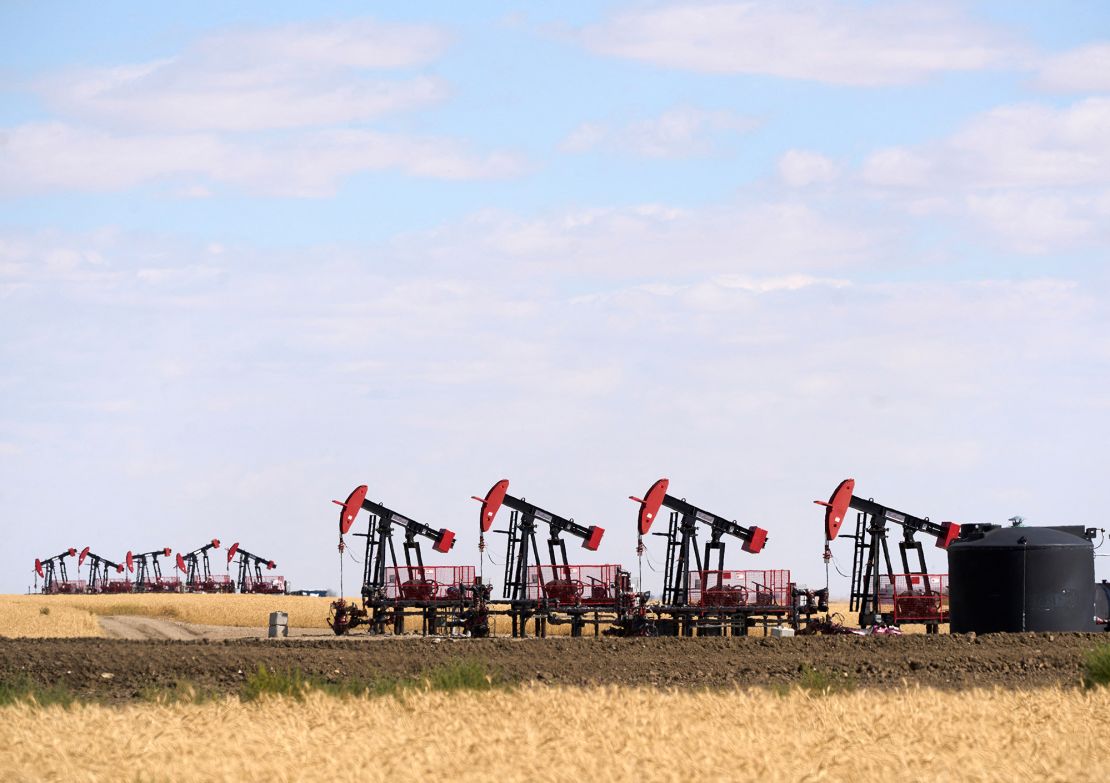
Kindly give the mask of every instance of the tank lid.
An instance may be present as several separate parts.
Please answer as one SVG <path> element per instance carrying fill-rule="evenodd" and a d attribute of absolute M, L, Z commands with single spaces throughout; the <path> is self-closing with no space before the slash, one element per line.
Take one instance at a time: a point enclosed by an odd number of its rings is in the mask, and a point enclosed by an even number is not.
<path fill-rule="evenodd" d="M 1078 528 L 1079 534 L 1052 527 L 1039 527 L 1012 526 L 1008 527 L 995 527 L 985 530 L 981 527 L 977 530 L 970 531 L 967 538 L 962 536 L 950 546 L 950 549 L 977 548 L 1007 549 L 1034 548 L 1075 548 L 1092 549 L 1092 543 L 1081 534 L 1082 528 Z"/>

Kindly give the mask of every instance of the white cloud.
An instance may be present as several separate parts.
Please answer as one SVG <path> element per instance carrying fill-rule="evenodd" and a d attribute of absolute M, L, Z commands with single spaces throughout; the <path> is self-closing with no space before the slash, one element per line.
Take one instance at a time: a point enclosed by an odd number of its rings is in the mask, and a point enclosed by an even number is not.
<path fill-rule="evenodd" d="M 862 164 L 862 182 L 883 189 L 886 197 L 914 214 L 964 216 L 992 233 L 1003 245 L 1021 252 L 1036 253 L 1110 238 L 1104 205 L 1110 201 L 1110 98 L 1090 98 L 1062 107 L 1026 104 L 999 107 L 973 118 L 965 127 L 943 139 L 911 147 L 895 147 L 876 151 Z"/>
<path fill-rule="evenodd" d="M 388 113 L 415 108 L 442 100 L 447 88 L 440 80 L 424 76 L 386 80 L 365 71 L 423 65 L 443 50 L 447 36 L 430 26 L 386 24 L 358 19 L 341 22 L 289 25 L 274 28 L 223 33 L 201 39 L 178 56 L 142 64 L 71 71 L 42 80 L 38 86 L 46 101 L 65 116 L 130 131 L 160 129 L 177 133 L 201 130 L 240 131 L 327 125 L 363 121 Z"/>
<path fill-rule="evenodd" d="M 943 141 L 914 148 L 896 147 L 874 153 L 865 163 L 863 173 L 868 182 L 882 186 L 916 187 L 946 183 L 975 187 L 1062 186 L 1098 185 L 1110 182 L 1110 98 L 1090 98 L 1062 108 L 1033 104 L 1021 104 L 996 108 L 976 117 L 962 129 Z"/>
<path fill-rule="evenodd" d="M 1045 90 L 1067 92 L 1110 92 L 1110 42 L 1104 41 L 1090 44 L 1068 51 L 1046 57 L 1041 65 L 1034 84 Z"/>
<path fill-rule="evenodd" d="M 0 129 L 0 192 L 16 195 L 52 190 L 121 190 L 152 182 L 167 182 L 170 193 L 180 198 L 207 198 L 219 184 L 267 195 L 320 196 L 333 194 L 345 178 L 361 172 L 393 170 L 420 177 L 463 179 L 509 176 L 521 170 L 521 161 L 513 154 L 472 152 L 456 139 L 385 132 L 363 124 L 384 114 L 421 107 L 442 100 L 448 91 L 440 79 L 410 72 L 440 55 L 447 43 L 445 32 L 434 26 L 394 24 L 359 19 L 227 32 L 206 36 L 171 58 L 110 68 L 78 69 L 41 79 L 33 86 L 63 118 Z M 383 69 L 409 68 L 403 76 L 383 73 Z"/>
<path fill-rule="evenodd" d="M 826 184 L 834 180 L 838 173 L 836 164 L 828 157 L 808 150 L 792 149 L 782 155 L 778 162 L 778 172 L 783 181 L 791 187 L 804 187 L 816 184 Z"/>
<path fill-rule="evenodd" d="M 561 146 L 564 151 L 577 153 L 598 149 L 603 149 L 653 158 L 680 158 L 708 154 L 726 136 L 751 131 L 757 124 L 754 119 L 729 112 L 704 110 L 692 107 L 677 107 L 666 111 L 656 117 L 637 121 L 617 127 L 596 123 L 584 123 L 570 133 Z"/>
<path fill-rule="evenodd" d="M 212 183 L 232 185 L 260 194 L 313 197 L 333 194 L 345 178 L 361 172 L 395 169 L 414 176 L 447 179 L 466 179 L 511 176 L 522 168 L 521 160 L 506 153 L 474 154 L 452 139 L 414 138 L 368 130 L 323 130 L 249 141 L 203 133 L 162 135 L 121 135 L 56 123 L 20 125 L 0 134 L 0 192 L 19 194 L 59 189 L 118 190 L 157 180 L 187 181 L 173 192 L 203 195 Z"/>
<path fill-rule="evenodd" d="M 1038 253 L 1088 240 L 1095 235 L 1097 221 L 1090 209 L 1091 203 L 1059 195 L 1019 192 L 992 193 L 984 195 L 972 194 L 967 197 L 967 208 L 970 215 L 983 223 L 999 236 L 1006 238 L 1007 244 L 1023 252 Z"/>
<path fill-rule="evenodd" d="M 646 278 L 664 275 L 775 274 L 850 268 L 872 261 L 889 238 L 885 230 L 850 217 L 827 215 L 799 201 L 756 200 L 696 210 L 681 210 L 658 205 L 558 212 L 530 219 L 499 212 L 483 212 L 460 225 L 405 239 L 398 245 L 408 257 L 423 257 L 438 270 L 458 270 L 461 246 L 477 243 L 475 255 L 482 259 L 484 274 L 493 270 L 515 279 L 572 274 L 608 279 Z"/>
<path fill-rule="evenodd" d="M 1002 65 L 1013 57 L 1014 47 L 997 34 L 955 12 L 947 4 L 901 3 L 866 4 L 825 0 L 786 2 L 765 0 L 761 2 L 709 2 L 677 3 L 627 10 L 582 31 L 579 37 L 589 49 L 603 54 L 639 60 L 662 66 L 714 73 L 759 74 L 840 84 L 870 86 L 914 82 L 940 72 L 978 70 Z"/>

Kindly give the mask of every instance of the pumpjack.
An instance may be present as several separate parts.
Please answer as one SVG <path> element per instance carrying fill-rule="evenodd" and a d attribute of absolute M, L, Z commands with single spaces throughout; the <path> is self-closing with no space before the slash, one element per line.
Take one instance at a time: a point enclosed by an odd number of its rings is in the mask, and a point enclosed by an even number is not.
<path fill-rule="evenodd" d="M 172 551 L 169 547 L 144 553 L 134 554 L 129 551 L 126 556 L 125 562 L 129 570 L 134 570 L 136 575 L 133 585 L 133 592 L 181 592 L 181 582 L 175 578 L 164 578 L 162 574 L 160 557 L 170 558 Z"/>
<path fill-rule="evenodd" d="M 43 580 L 41 592 L 45 594 L 81 592 L 78 583 L 69 581 L 66 569 L 65 558 L 77 556 L 77 550 L 72 547 L 62 552 L 49 558 L 35 558 L 34 569 L 37 576 Z"/>
<path fill-rule="evenodd" d="M 227 576 L 213 577 L 210 566 L 208 551 L 220 548 L 220 540 L 215 538 L 208 543 L 188 553 L 176 553 L 176 566 L 185 576 L 185 590 L 191 592 L 214 593 L 229 593 L 234 591 L 234 585 Z"/>
<path fill-rule="evenodd" d="M 420 539 L 431 541 L 433 550 L 443 554 L 450 552 L 455 542 L 455 533 L 446 528 L 436 529 L 404 515 L 381 503 L 367 499 L 368 487 L 360 484 L 344 501 L 332 501 L 341 507 L 339 525 L 341 558 L 345 548 L 343 538 L 351 529 L 361 511 L 369 512 L 367 532 L 353 535 L 366 538 L 361 589 L 362 607 L 347 601 L 342 596 L 332 604 L 329 624 L 337 636 L 362 625 L 367 625 L 371 633 L 383 634 L 389 625 L 395 634 L 404 633 L 406 614 L 415 614 L 420 617 L 422 634 L 437 633 L 450 627 L 461 628 L 472 636 L 487 636 L 489 631 L 486 604 L 490 589 L 476 577 L 472 566 L 425 565 Z M 402 552 L 403 564 L 399 560 L 394 535 L 395 530 L 403 532 Z"/>
<path fill-rule="evenodd" d="M 285 594 L 287 588 L 284 577 L 280 576 L 264 577 L 262 572 L 263 566 L 268 570 L 272 570 L 277 566 L 273 560 L 249 552 L 244 549 L 236 542 L 227 551 L 227 561 L 228 565 L 238 555 L 238 576 L 236 585 L 239 593 Z"/>
<path fill-rule="evenodd" d="M 920 517 L 888 507 L 873 500 L 854 495 L 855 481 L 849 477 L 840 483 L 827 501 L 813 501 L 825 509 L 825 561 L 832 559 L 829 543 L 838 537 L 854 540 L 851 580 L 850 611 L 859 613 L 860 628 L 884 624 L 897 624 L 901 614 L 923 622 L 928 633 L 937 633 L 941 622 L 947 622 L 946 575 L 929 575 L 922 543 L 915 538 L 918 533 L 931 536 L 937 548 L 944 550 L 960 535 L 960 525 L 953 522 L 934 523 L 927 517 Z M 887 535 L 889 522 L 902 527 L 902 538 L 898 545 L 902 572 L 896 572 L 891 558 Z M 857 512 L 854 533 L 839 535 L 850 509 Z M 916 554 L 916 565 L 911 567 L 911 553 Z"/>
<path fill-rule="evenodd" d="M 757 526 L 745 526 L 720 514 L 714 513 L 668 493 L 669 479 L 662 478 L 653 483 L 643 498 L 629 496 L 640 506 L 638 516 L 638 551 L 643 552 L 643 536 L 649 534 L 662 508 L 669 510 L 667 531 L 651 533 L 667 540 L 662 603 L 654 610 L 661 616 L 657 623 L 659 634 L 671 635 L 721 635 L 729 628 L 733 634 L 747 634 L 749 626 L 762 622 L 765 626 L 786 619 L 796 626 L 798 609 L 794 586 L 786 570 L 725 569 L 726 537 L 738 539 L 744 552 L 760 554 L 768 539 L 767 530 Z M 698 536 L 702 526 L 708 529 L 708 535 L 700 549 Z"/>
<path fill-rule="evenodd" d="M 482 497 L 472 497 L 481 503 L 480 532 L 483 541 L 502 505 L 511 510 L 508 529 L 495 531 L 507 535 L 503 596 L 509 603 L 513 636 L 525 636 L 528 620 L 534 616 L 536 636 L 546 635 L 546 623 L 570 622 L 572 636 L 579 636 L 590 615 L 596 632 L 600 625 L 600 614 L 617 610 L 622 599 L 631 602 L 630 575 L 618 565 L 583 566 L 569 564 L 563 533 L 581 539 L 582 548 L 590 552 L 597 551 L 605 530 L 595 525 L 586 526 L 508 493 L 509 481 L 502 478 Z M 546 563 L 542 560 L 536 534 L 538 522 L 544 523 L 548 530 Z"/>
<path fill-rule="evenodd" d="M 90 547 L 86 545 L 78 555 L 78 567 L 82 565 L 87 558 L 90 562 L 88 578 L 86 584 L 87 593 L 120 592 L 117 586 L 125 585 L 128 592 L 131 584 L 123 581 L 114 581 L 110 579 L 110 574 L 113 569 L 117 573 L 124 573 L 124 564 L 116 563 L 91 552 Z"/>

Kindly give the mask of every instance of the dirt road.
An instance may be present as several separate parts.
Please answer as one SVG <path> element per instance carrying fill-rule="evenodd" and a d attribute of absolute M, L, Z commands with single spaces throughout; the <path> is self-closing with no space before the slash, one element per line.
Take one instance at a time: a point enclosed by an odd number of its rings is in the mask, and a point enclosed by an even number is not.
<path fill-rule="evenodd" d="M 365 639 L 319 640 L 138 641 L 94 639 L 0 639 L 0 681 L 28 677 L 43 684 L 60 683 L 79 693 L 111 700 L 141 697 L 152 688 L 173 687 L 185 681 L 207 691 L 235 692 L 260 664 L 274 670 L 300 670 L 307 676 L 333 681 L 371 682 L 383 678 L 408 677 L 455 660 L 477 660 L 502 682 L 538 681 L 557 685 L 632 684 L 662 687 L 720 687 L 785 684 L 797 681 L 808 668 L 866 687 L 914 683 L 945 688 L 980 686 L 1029 687 L 1078 684 L 1086 652 L 1108 641 L 1105 634 L 1016 634 L 971 638 L 964 636 L 847 637 L 692 639 L 498 639 L 476 640 L 394 639 L 385 643 Z M 190 631 L 134 625 L 125 632 L 170 634 Z"/>
<path fill-rule="evenodd" d="M 99 623 L 107 638 L 112 639 L 136 640 L 219 641 L 233 639 L 262 639 L 267 637 L 267 629 L 246 627 L 200 624 L 136 615 L 110 615 L 99 617 Z M 300 628 L 289 628 L 289 635 L 298 638 L 335 638 L 330 629 Z"/>

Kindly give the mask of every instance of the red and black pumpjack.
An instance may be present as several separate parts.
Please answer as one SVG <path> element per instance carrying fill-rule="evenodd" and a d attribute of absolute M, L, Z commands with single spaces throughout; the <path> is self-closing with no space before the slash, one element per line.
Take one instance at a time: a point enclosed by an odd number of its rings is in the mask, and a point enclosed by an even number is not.
<path fill-rule="evenodd" d="M 236 541 L 227 551 L 227 564 L 230 565 L 233 559 L 238 555 L 238 574 L 236 586 L 239 593 L 283 594 L 287 591 L 286 579 L 282 576 L 263 575 L 263 568 L 270 572 L 277 566 L 273 560 L 249 552 L 240 546 Z"/>
<path fill-rule="evenodd" d="M 923 545 L 914 537 L 918 532 L 933 536 L 936 547 L 945 550 L 960 534 L 960 525 L 953 522 L 933 523 L 926 517 L 918 517 L 854 495 L 855 481 L 849 477 L 840 483 L 827 501 L 813 501 L 824 508 L 825 558 L 827 564 L 832 557 L 829 543 L 838 537 L 852 539 L 854 543 L 851 579 L 850 611 L 859 613 L 859 627 L 864 628 L 879 625 L 898 625 L 900 621 L 925 624 L 927 633 L 938 633 L 940 624 L 948 621 L 947 574 L 928 574 Z M 901 571 L 896 571 L 891 558 L 887 539 L 888 523 L 898 524 L 904 532 L 899 547 Z M 850 509 L 857 512 L 854 533 L 839 535 Z M 917 553 L 917 567 L 911 567 L 910 551 Z"/>
<path fill-rule="evenodd" d="M 176 566 L 185 576 L 184 588 L 187 592 L 206 593 L 229 593 L 234 592 L 235 586 L 228 575 L 213 575 L 211 571 L 208 551 L 220 548 L 220 540 L 215 538 L 206 544 L 188 553 L 176 553 Z"/>
<path fill-rule="evenodd" d="M 131 588 L 130 582 L 126 579 L 116 580 L 111 579 L 111 572 L 122 574 L 125 569 L 123 563 L 116 563 L 100 556 L 90 551 L 90 546 L 85 546 L 78 555 L 78 564 L 79 568 L 87 558 L 90 564 L 88 578 L 86 582 L 86 591 L 91 594 L 110 592 L 130 592 Z"/>
<path fill-rule="evenodd" d="M 77 556 L 77 550 L 72 547 L 56 555 L 46 558 L 36 558 L 34 564 L 34 570 L 37 577 L 42 579 L 41 593 L 47 594 L 83 592 L 83 587 L 78 581 L 70 581 L 67 574 L 65 558 Z"/>
<path fill-rule="evenodd" d="M 175 577 L 162 577 L 160 558 L 164 557 L 169 558 L 172 554 L 171 548 L 166 547 L 162 549 L 139 554 L 127 553 L 125 560 L 128 570 L 134 570 L 135 574 L 132 590 L 139 593 L 150 592 L 181 592 L 182 588 L 180 580 Z"/>
<path fill-rule="evenodd" d="M 488 636 L 489 630 L 486 605 L 490 588 L 475 576 L 474 566 L 425 565 L 419 539 L 431 540 L 433 550 L 442 554 L 450 552 L 455 542 L 455 533 L 446 528 L 436 529 L 406 516 L 381 503 L 367 499 L 368 487 L 360 484 L 344 501 L 332 501 L 341 506 L 339 521 L 340 557 L 344 557 L 346 548 L 343 538 L 351 529 L 361 511 L 368 511 L 368 531 L 353 533 L 366 539 L 361 589 L 362 606 L 347 601 L 342 596 L 332 603 L 329 624 L 338 636 L 365 624 L 371 633 L 384 633 L 387 626 L 396 634 L 404 633 L 406 616 L 419 616 L 422 634 L 437 633 L 454 626 L 475 637 Z M 395 530 L 403 531 L 402 564 L 399 559 L 393 535 Z"/>
<path fill-rule="evenodd" d="M 585 526 L 508 493 L 509 481 L 504 479 L 494 484 L 484 497 L 473 497 L 480 502 L 480 534 L 482 543 L 502 505 L 511 510 L 508 529 L 495 531 L 507 535 L 503 596 L 509 603 L 504 613 L 511 617 L 513 637 L 526 635 L 527 621 L 533 617 L 535 636 L 545 636 L 547 624 L 570 623 L 572 636 L 580 636 L 585 626 L 592 623 L 596 636 L 601 626 L 610 624 L 622 613 L 630 610 L 634 600 L 629 572 L 614 564 L 586 565 L 569 564 L 563 534 L 567 533 L 581 540 L 583 550 L 597 551 L 605 530 L 595 525 Z M 543 563 L 536 537 L 537 522 L 543 522 L 548 530 L 547 547 L 548 561 Z"/>
<path fill-rule="evenodd" d="M 662 508 L 669 510 L 667 531 L 652 533 L 666 539 L 663 594 L 660 604 L 650 608 L 657 615 L 656 630 L 661 635 L 703 636 L 724 634 L 747 635 L 749 627 L 777 625 L 785 620 L 797 629 L 802 614 L 807 617 L 818 608 L 791 581 L 789 569 L 725 569 L 726 536 L 741 540 L 743 551 L 753 554 L 761 553 L 768 539 L 767 531 L 757 526 L 745 526 L 669 494 L 669 479 L 661 478 L 652 485 L 643 498 L 629 497 L 640 506 L 638 516 L 638 551 L 644 552 L 642 536 L 648 535 Z M 703 524 L 710 534 L 699 551 L 698 533 Z"/>

